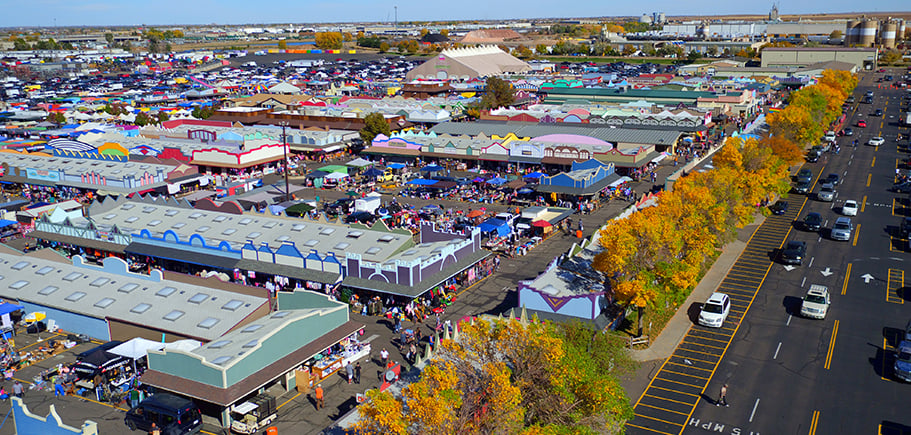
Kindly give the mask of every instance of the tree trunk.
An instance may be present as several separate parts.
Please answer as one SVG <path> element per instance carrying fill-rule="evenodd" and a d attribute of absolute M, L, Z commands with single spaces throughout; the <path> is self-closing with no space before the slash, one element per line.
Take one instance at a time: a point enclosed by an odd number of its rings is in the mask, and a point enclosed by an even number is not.
<path fill-rule="evenodd" d="M 641 337 L 643 334 L 643 327 L 644 319 L 643 321 L 644 311 L 644 307 L 639 306 L 638 309 L 638 326 L 637 337 Z"/>

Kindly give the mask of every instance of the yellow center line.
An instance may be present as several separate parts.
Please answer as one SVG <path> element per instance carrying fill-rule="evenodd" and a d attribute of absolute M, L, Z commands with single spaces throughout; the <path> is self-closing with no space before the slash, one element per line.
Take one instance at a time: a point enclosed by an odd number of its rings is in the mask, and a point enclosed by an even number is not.
<path fill-rule="evenodd" d="M 870 187 L 872 175 L 872 173 L 871 172 L 868 176 L 866 183 L 866 187 Z"/>
<path fill-rule="evenodd" d="M 276 410 L 280 409 L 288 403 L 290 402 L 302 394 L 302 392 L 298 392 L 298 393 L 286 401 L 276 407 Z"/>
<path fill-rule="evenodd" d="M 849 279 L 851 273 L 852 263 L 848 263 L 845 277 L 842 290 L 841 295 L 845 295 Z"/>
<path fill-rule="evenodd" d="M 809 435 L 815 435 L 816 431 L 816 429 L 819 419 L 819 412 L 818 410 L 813 412 L 809 433 Z"/>
<path fill-rule="evenodd" d="M 855 229 L 854 238 L 852 244 L 852 246 L 856 246 L 857 244 L 857 240 L 859 236 L 859 231 L 861 227 L 861 224 L 857 224 L 857 226 Z"/>
<path fill-rule="evenodd" d="M 832 357 L 834 352 L 834 347 L 838 330 L 839 325 L 839 321 L 836 319 L 830 340 L 829 348 L 825 362 L 824 368 L 828 370 L 830 369 Z"/>
<path fill-rule="evenodd" d="M 874 167 L 875 166 L 876 158 L 875 156 L 874 156 L 871 162 L 871 167 Z M 878 150 L 878 147 L 877 148 Z"/>
<path fill-rule="evenodd" d="M 864 212 L 865 206 L 867 200 L 867 196 L 865 195 L 862 200 L 861 205 L 860 212 Z"/>

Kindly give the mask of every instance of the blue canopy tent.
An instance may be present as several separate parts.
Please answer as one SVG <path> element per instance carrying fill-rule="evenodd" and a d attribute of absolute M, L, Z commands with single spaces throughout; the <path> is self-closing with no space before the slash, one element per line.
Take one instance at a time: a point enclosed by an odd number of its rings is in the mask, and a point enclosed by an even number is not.
<path fill-rule="evenodd" d="M 4 228 L 17 223 L 17 221 L 4 219 L 0 219 L 0 228 Z"/>
<path fill-rule="evenodd" d="M 545 176 L 545 174 L 536 171 L 525 175 L 524 174 L 523 178 L 528 179 L 537 179 L 541 178 Z"/>
<path fill-rule="evenodd" d="M 484 233 L 496 232 L 497 235 L 503 237 L 508 236 L 511 232 L 511 230 L 507 223 L 503 220 L 495 218 L 491 218 L 478 225 L 478 228 Z"/>
<path fill-rule="evenodd" d="M 437 180 L 423 179 L 419 178 L 410 181 L 406 183 L 407 185 L 420 186 L 427 186 L 435 184 L 439 181 Z"/>
<path fill-rule="evenodd" d="M 422 168 L 421 167 L 421 172 L 438 172 L 443 170 L 444 168 L 438 165 L 428 165 Z"/>
<path fill-rule="evenodd" d="M 400 169 L 405 168 L 406 165 L 401 163 L 391 163 L 387 165 L 387 168 L 392 169 Z"/>
<path fill-rule="evenodd" d="M 507 179 L 500 177 L 496 177 L 489 180 L 487 180 L 487 184 L 494 185 L 500 185 L 506 183 Z"/>
<path fill-rule="evenodd" d="M 369 168 L 363 172 L 363 175 L 367 177 L 376 177 L 384 175 L 384 171 L 377 168 Z"/>
<path fill-rule="evenodd" d="M 5 338 L 8 339 L 12 337 L 12 327 L 13 323 L 10 314 L 20 310 L 24 310 L 24 307 L 16 304 L 10 303 L 2 303 L 0 306 L 0 318 L 2 318 L 2 325 L 10 325 L 9 326 L 4 326 L 2 332 Z"/>

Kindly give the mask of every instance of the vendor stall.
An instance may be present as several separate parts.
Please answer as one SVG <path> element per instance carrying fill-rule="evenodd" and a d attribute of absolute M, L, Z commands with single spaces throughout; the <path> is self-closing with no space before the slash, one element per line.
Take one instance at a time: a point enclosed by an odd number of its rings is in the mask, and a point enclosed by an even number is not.
<path fill-rule="evenodd" d="M 368 343 L 359 343 L 353 334 L 336 345 L 316 356 L 311 364 L 311 372 L 320 380 L 325 379 L 342 369 L 348 364 L 353 364 L 360 359 L 368 357 L 372 346 Z"/>

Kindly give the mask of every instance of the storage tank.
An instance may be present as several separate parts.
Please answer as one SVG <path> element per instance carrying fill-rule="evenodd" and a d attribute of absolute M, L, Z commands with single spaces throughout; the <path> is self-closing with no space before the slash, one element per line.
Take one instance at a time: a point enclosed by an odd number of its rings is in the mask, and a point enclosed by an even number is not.
<path fill-rule="evenodd" d="M 639 23 L 646 23 L 651 24 L 652 22 L 652 18 L 649 16 L 645 14 L 643 14 L 639 19 Z"/>
<path fill-rule="evenodd" d="M 882 47 L 889 48 L 895 48 L 896 44 L 896 34 L 898 27 L 896 23 L 890 22 L 886 22 L 888 23 L 883 23 L 880 34 L 880 43 Z"/>
<path fill-rule="evenodd" d="M 666 16 L 664 12 L 660 12 L 659 11 L 657 21 L 658 19 L 658 23 L 664 23 L 668 20 L 666 20 Z"/>
<path fill-rule="evenodd" d="M 896 40 L 902 40 L 906 39 L 904 37 L 906 30 L 905 20 L 901 19 L 899 20 L 898 21 L 898 33 L 896 36 Z"/>
<path fill-rule="evenodd" d="M 865 47 L 872 47 L 876 40 L 876 36 L 878 25 L 878 21 L 872 20 L 868 20 L 861 23 L 858 36 L 859 38 L 858 45 Z"/>
<path fill-rule="evenodd" d="M 858 36 L 861 22 L 858 20 L 849 20 L 846 24 L 846 28 L 844 36 L 844 45 L 849 46 L 859 44 L 859 40 Z"/>

